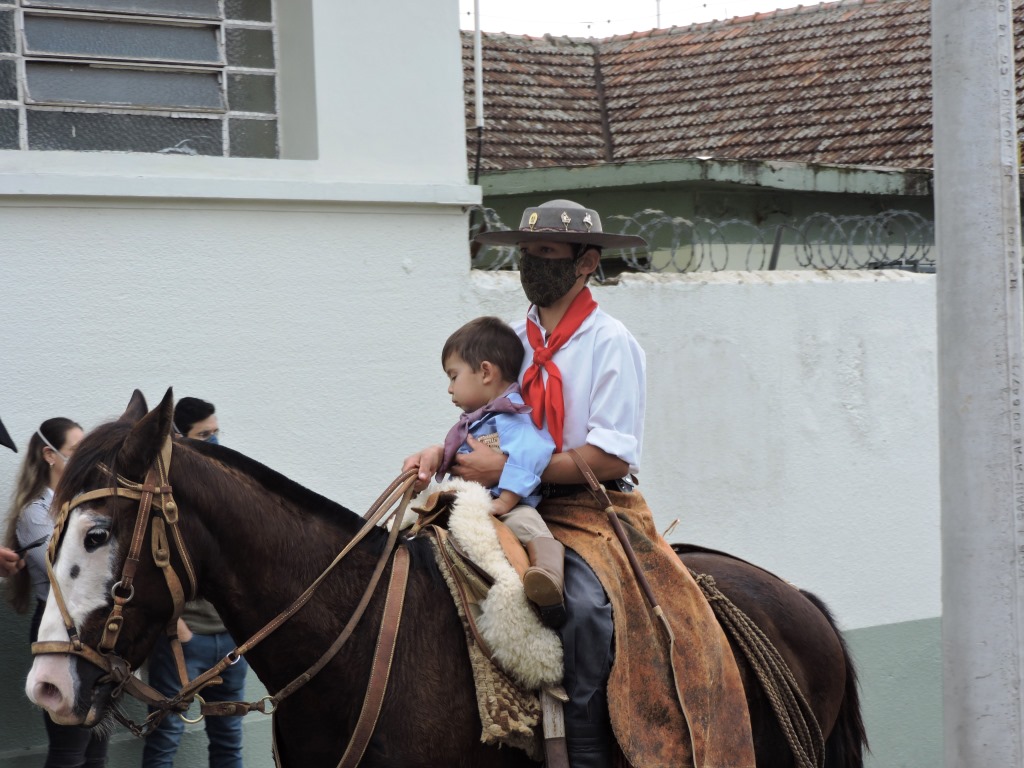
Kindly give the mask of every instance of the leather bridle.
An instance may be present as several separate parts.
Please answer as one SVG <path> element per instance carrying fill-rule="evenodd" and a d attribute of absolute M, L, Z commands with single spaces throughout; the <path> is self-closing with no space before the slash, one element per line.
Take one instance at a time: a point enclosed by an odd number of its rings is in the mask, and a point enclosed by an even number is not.
<path fill-rule="evenodd" d="M 104 671 L 106 675 L 100 681 L 115 683 L 115 698 L 122 690 L 161 710 L 150 727 L 155 727 L 171 708 L 160 707 L 163 702 L 170 703 L 162 694 L 134 677 L 127 660 L 113 652 L 124 622 L 123 609 L 134 598 L 134 579 L 138 568 L 147 527 L 151 527 L 152 559 L 161 569 L 173 601 L 173 612 L 168 624 L 168 635 L 174 629 L 185 603 L 185 597 L 181 582 L 171 564 L 167 530 L 169 526 L 189 582 L 189 600 L 195 597 L 197 585 L 194 570 L 178 528 L 178 514 L 168 481 L 172 444 L 169 436 L 142 484 L 137 484 L 117 475 L 115 485 L 82 493 L 62 505 L 57 515 L 46 558 L 50 592 L 60 611 L 69 640 L 36 642 L 31 645 L 32 654 L 67 654 L 79 656 Z M 82 504 L 109 497 L 129 498 L 139 502 L 132 538 L 119 580 L 112 587 L 113 606 L 105 621 L 102 635 L 96 648 L 84 644 L 69 612 L 52 564 L 70 512 Z M 179 643 L 175 655 L 183 682 L 188 682 Z M 155 505 L 162 516 L 151 516 Z M 101 471 L 111 474 L 106 467 L 100 466 Z M 143 734 L 149 730 L 137 729 Z"/>
<path fill-rule="evenodd" d="M 31 647 L 33 654 L 67 654 L 81 657 L 105 672 L 98 683 L 113 683 L 112 699 L 125 692 L 154 709 L 140 725 L 133 722 L 116 708 L 111 709 L 114 717 L 139 737 L 155 729 L 163 718 L 173 711 L 188 722 L 197 722 L 207 716 L 244 715 L 254 711 L 273 715 L 284 700 L 320 672 L 349 639 L 368 606 L 388 562 L 394 560 L 369 681 L 360 716 L 338 768 L 357 766 L 369 741 L 381 709 L 399 629 L 409 569 L 408 549 L 396 545 L 400 524 L 413 491 L 417 470 L 406 471 L 388 486 L 363 517 L 366 522 L 328 566 L 292 604 L 206 672 L 189 681 L 176 628 L 186 600 L 182 582 L 169 560 L 172 540 L 189 584 L 189 600 L 194 599 L 198 588 L 195 572 L 180 531 L 178 510 L 168 478 L 174 443 L 169 434 L 142 484 L 135 483 L 100 466 L 117 484 L 79 494 L 60 507 L 47 553 L 47 569 L 52 595 L 61 613 L 70 640 L 34 642 Z M 222 682 L 219 674 L 251 650 L 309 602 L 320 585 L 348 553 L 381 522 L 395 517 L 385 545 L 360 601 L 337 639 L 312 666 L 278 691 L 255 702 L 206 702 L 199 693 L 206 686 Z M 52 565 L 70 511 L 86 503 L 111 496 L 139 501 L 130 547 L 119 578 L 111 590 L 114 604 L 104 623 L 102 635 L 96 649 L 84 643 L 67 607 Z M 150 531 L 150 550 L 153 561 L 161 571 L 174 605 L 166 630 L 183 688 L 170 699 L 134 676 L 129 661 L 113 652 L 124 622 L 123 609 L 134 598 L 134 580 L 140 563 L 147 527 Z M 199 701 L 201 715 L 193 721 L 184 716 L 194 699 Z"/>

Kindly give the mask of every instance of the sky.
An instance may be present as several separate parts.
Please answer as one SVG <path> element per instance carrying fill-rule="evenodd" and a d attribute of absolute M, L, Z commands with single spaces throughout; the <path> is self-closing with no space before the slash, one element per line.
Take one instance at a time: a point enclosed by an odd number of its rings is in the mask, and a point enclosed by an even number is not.
<path fill-rule="evenodd" d="M 484 0 L 479 0 L 481 29 L 486 32 L 502 32 L 540 36 L 546 33 L 584 37 L 602 37 L 662 27 L 680 26 L 791 7 L 801 4 L 796 0 Z M 473 0 L 460 0 L 460 19 L 462 29 L 474 29 Z M 803 0 L 803 5 L 816 5 L 815 0 Z"/>

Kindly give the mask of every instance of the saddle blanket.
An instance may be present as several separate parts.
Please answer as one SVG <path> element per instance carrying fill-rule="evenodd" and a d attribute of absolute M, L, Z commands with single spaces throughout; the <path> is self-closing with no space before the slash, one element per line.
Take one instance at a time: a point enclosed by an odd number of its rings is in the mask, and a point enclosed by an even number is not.
<path fill-rule="evenodd" d="M 560 640 L 556 633 L 543 625 L 527 601 L 519 575 L 506 558 L 492 522 L 490 493 L 480 485 L 453 478 L 429 488 L 410 505 L 411 509 L 421 509 L 427 498 L 436 493 L 455 495 L 448 518 L 448 531 L 458 544 L 457 549 L 443 531 L 432 536 L 436 562 L 449 587 L 464 627 L 476 689 L 482 726 L 481 741 L 490 744 L 503 744 L 523 749 L 535 760 L 543 759 L 539 730 L 541 709 L 537 689 L 560 683 L 563 672 L 563 658 Z M 462 560 L 463 553 L 488 575 L 493 583 L 485 584 Z"/>

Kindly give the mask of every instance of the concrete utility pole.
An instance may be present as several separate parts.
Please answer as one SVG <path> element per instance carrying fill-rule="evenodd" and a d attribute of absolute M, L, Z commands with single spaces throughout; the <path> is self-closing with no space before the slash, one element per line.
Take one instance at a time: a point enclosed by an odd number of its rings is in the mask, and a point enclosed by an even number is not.
<path fill-rule="evenodd" d="M 939 338 L 939 400 L 942 509 L 942 567 L 945 766 L 1024 766 L 1024 723 L 1021 694 L 1024 627 L 1024 426 L 1021 403 L 1024 389 L 1019 183 L 1012 0 L 932 0 L 935 180 Z"/>

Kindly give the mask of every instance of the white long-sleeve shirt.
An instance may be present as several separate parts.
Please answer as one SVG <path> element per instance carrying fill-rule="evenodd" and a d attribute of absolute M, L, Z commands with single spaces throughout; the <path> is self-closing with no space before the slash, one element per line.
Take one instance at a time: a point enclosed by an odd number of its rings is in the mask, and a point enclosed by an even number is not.
<path fill-rule="evenodd" d="M 584 321 L 573 336 L 553 355 L 552 361 L 562 372 L 565 415 L 563 434 L 563 451 L 590 444 L 629 463 L 630 473 L 638 473 L 642 447 L 646 401 L 646 363 L 643 349 L 624 325 L 598 307 Z M 526 319 L 512 325 L 525 346 L 525 358 L 519 378 L 533 362 L 533 352 L 526 335 L 526 322 L 533 322 L 546 338 L 536 307 L 531 306 Z"/>

